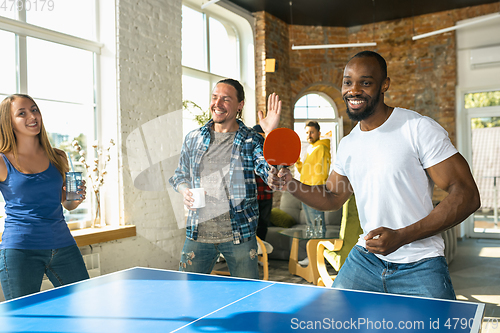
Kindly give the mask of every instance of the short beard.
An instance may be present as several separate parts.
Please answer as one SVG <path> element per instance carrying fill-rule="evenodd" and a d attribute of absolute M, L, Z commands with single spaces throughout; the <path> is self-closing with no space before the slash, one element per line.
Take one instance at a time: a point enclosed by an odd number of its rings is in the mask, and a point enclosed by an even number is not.
<path fill-rule="evenodd" d="M 346 105 L 346 112 L 349 118 L 353 121 L 360 121 L 364 120 L 368 118 L 375 113 L 375 108 L 378 103 L 380 99 L 380 93 L 376 95 L 376 96 L 363 112 L 359 113 L 355 113 L 351 112 L 349 108 L 349 104 L 346 97 L 345 99 L 344 97 L 344 101 Z"/>

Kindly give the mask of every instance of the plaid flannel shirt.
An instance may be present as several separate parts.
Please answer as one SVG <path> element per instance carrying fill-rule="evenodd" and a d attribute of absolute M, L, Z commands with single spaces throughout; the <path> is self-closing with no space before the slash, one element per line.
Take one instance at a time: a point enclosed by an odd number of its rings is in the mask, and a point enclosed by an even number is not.
<path fill-rule="evenodd" d="M 273 192 L 271 188 L 258 176 L 256 176 L 256 180 L 258 192 L 258 198 L 257 196 L 258 201 L 267 200 L 271 200 L 273 197 Z"/>
<path fill-rule="evenodd" d="M 257 196 L 256 174 L 267 179 L 269 167 L 263 156 L 263 137 L 253 130 L 245 126 L 242 121 L 238 120 L 239 128 L 236 133 L 232 149 L 229 173 L 229 199 L 231 223 L 234 245 L 248 240 L 255 234 L 259 214 Z M 200 163 L 204 154 L 209 149 L 210 139 L 210 129 L 213 125 L 213 119 L 200 128 L 192 131 L 186 135 L 181 151 L 179 164 L 169 182 L 177 192 L 180 184 L 186 184 L 191 188 L 201 187 Z M 189 210 L 186 228 L 186 235 L 189 239 L 196 240 L 198 236 L 198 229 L 199 219 L 198 212 Z"/>

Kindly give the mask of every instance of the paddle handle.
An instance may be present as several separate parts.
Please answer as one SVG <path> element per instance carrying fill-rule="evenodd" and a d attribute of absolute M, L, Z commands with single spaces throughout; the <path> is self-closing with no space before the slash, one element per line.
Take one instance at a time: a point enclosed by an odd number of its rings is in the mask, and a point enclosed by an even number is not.
<path fill-rule="evenodd" d="M 284 165 L 274 165 L 274 166 L 278 171 L 278 172 L 283 168 L 287 168 L 290 166 Z"/>

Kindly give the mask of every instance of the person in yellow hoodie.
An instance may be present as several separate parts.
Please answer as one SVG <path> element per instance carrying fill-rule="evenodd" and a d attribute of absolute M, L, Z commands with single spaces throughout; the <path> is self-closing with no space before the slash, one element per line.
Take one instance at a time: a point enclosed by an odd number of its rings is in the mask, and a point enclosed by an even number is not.
<path fill-rule="evenodd" d="M 309 185 L 321 185 L 325 184 L 329 174 L 331 160 L 330 147 L 330 139 L 320 139 L 321 134 L 320 129 L 320 125 L 315 121 L 308 121 L 305 128 L 307 140 L 310 144 L 307 148 L 306 156 L 303 162 L 299 159 L 296 163 L 296 168 L 301 175 L 300 180 L 303 183 Z M 321 218 L 322 222 L 322 230 L 323 238 L 326 232 L 325 215 L 324 211 L 319 211 L 302 203 L 303 209 L 304 209 L 308 226 L 312 226 L 316 218 Z M 302 265 L 308 265 L 308 258 L 306 258 L 298 263 Z"/>

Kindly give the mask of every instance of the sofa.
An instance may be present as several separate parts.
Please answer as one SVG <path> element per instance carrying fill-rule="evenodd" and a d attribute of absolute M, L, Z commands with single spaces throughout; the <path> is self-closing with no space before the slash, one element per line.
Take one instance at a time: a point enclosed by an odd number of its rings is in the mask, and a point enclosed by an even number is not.
<path fill-rule="evenodd" d="M 307 224 L 306 219 L 305 212 L 303 211 L 301 201 L 300 201 L 287 192 L 282 192 L 279 209 L 273 208 L 271 216 L 271 221 L 272 225 L 268 227 L 268 231 L 265 240 L 272 245 L 273 248 L 272 253 L 268 254 L 269 259 L 285 260 L 289 260 L 292 238 L 279 232 L 286 228 L 282 226 L 276 226 L 276 217 L 278 213 L 282 214 L 283 212 L 293 219 L 294 223 L 290 228 L 295 229 L 305 229 Z M 325 212 L 325 219 L 327 231 L 333 229 L 340 230 L 340 226 L 342 215 L 342 209 L 335 211 L 329 211 Z M 299 260 L 305 259 L 306 255 L 305 247 L 308 240 L 301 240 L 299 243 Z"/>

